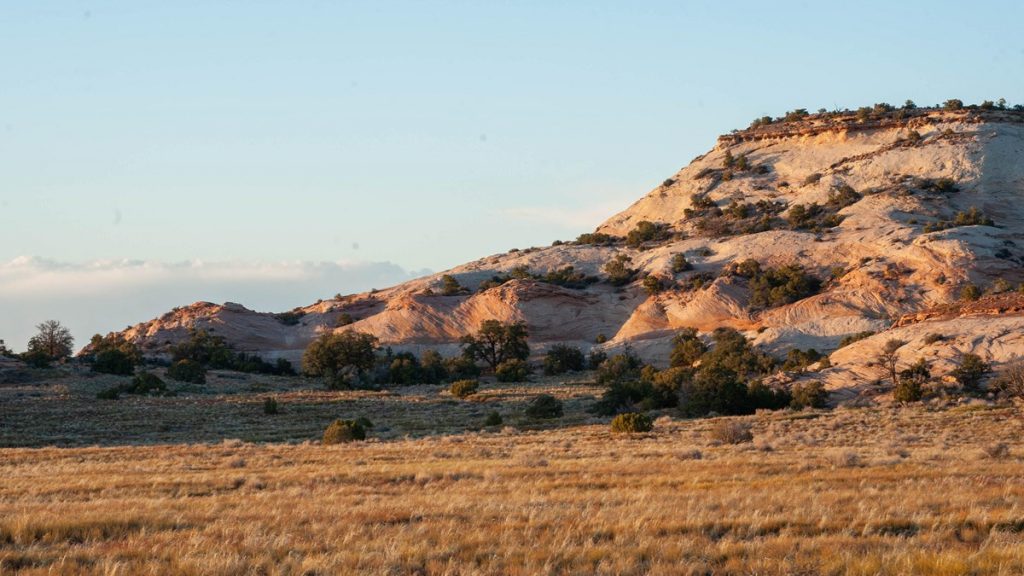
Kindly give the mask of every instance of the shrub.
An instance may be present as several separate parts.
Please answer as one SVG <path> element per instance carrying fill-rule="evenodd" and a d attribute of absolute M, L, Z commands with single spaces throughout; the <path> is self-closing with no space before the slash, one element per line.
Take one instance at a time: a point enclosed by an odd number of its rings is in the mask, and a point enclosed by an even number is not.
<path fill-rule="evenodd" d="M 689 263 L 684 254 L 674 254 L 671 260 L 671 270 L 675 275 L 692 269 L 692 264 Z"/>
<path fill-rule="evenodd" d="M 119 385 L 97 393 L 97 398 L 102 399 L 118 399 L 120 394 L 145 395 L 164 395 L 168 393 L 166 385 L 159 377 L 147 372 L 141 372 L 133 378 L 130 383 Z"/>
<path fill-rule="evenodd" d="M 525 410 L 526 416 L 536 419 L 551 419 L 561 417 L 564 412 L 562 402 L 553 396 L 546 394 L 541 394 L 529 402 Z"/>
<path fill-rule="evenodd" d="M 597 369 L 596 380 L 598 384 L 607 385 L 617 382 L 640 379 L 640 370 L 643 366 L 643 363 L 631 350 L 627 349 L 622 353 L 611 357 L 601 362 Z"/>
<path fill-rule="evenodd" d="M 201 364 L 193 360 L 185 359 L 176 362 L 169 367 L 167 371 L 167 376 L 172 379 L 183 382 L 198 384 L 205 384 L 206 380 L 206 368 Z"/>
<path fill-rule="evenodd" d="M 29 339 L 28 346 L 28 353 L 35 357 L 46 356 L 45 364 L 55 361 L 61 361 L 71 356 L 74 339 L 69 330 L 56 320 L 50 320 L 37 325 L 37 334 Z"/>
<path fill-rule="evenodd" d="M 641 221 L 627 234 L 626 241 L 627 245 L 634 248 L 638 248 L 649 242 L 656 242 L 666 240 L 671 236 L 666 225 L 659 223 L 653 223 L 649 221 Z"/>
<path fill-rule="evenodd" d="M 781 368 L 785 371 L 790 371 L 803 372 L 808 366 L 817 362 L 823 357 L 814 349 L 809 349 L 805 351 L 798 349 L 791 349 L 787 354 L 786 359 Z"/>
<path fill-rule="evenodd" d="M 594 232 L 596 233 L 585 233 L 577 237 L 576 242 L 577 244 L 586 245 L 597 245 L 601 246 L 614 244 L 618 242 L 620 238 L 607 234 Z"/>
<path fill-rule="evenodd" d="M 636 270 L 629 267 L 627 263 L 631 262 L 631 258 L 624 254 L 618 254 L 615 258 L 605 264 L 603 270 L 607 276 L 609 283 L 615 286 L 622 286 L 632 282 L 637 272 Z"/>
<path fill-rule="evenodd" d="M 707 345 L 697 336 L 697 330 L 692 328 L 682 328 L 676 335 L 673 340 L 673 348 L 670 357 L 670 365 L 674 367 L 688 367 L 693 365 L 708 349 Z"/>
<path fill-rule="evenodd" d="M 545 375 L 554 375 L 584 370 L 586 361 L 583 353 L 577 348 L 562 344 L 557 344 L 551 347 L 545 356 L 543 367 Z"/>
<path fill-rule="evenodd" d="M 897 339 L 890 339 L 885 344 L 879 353 L 876 360 L 877 364 L 882 372 L 884 377 L 888 377 L 893 386 L 898 385 L 898 371 L 899 349 L 904 346 L 907 342 Z"/>
<path fill-rule="evenodd" d="M 778 268 L 768 268 L 764 269 L 754 260 L 749 259 L 740 263 L 734 267 L 734 273 L 747 279 L 751 292 L 750 304 L 754 307 L 773 307 L 791 303 L 815 294 L 820 290 L 821 281 L 805 272 L 800 265 L 789 265 Z"/>
<path fill-rule="evenodd" d="M 678 392 L 691 375 L 691 370 L 680 368 L 671 368 L 660 372 L 647 365 L 637 378 L 616 380 L 610 383 L 600 398 L 591 409 L 593 413 L 606 416 L 615 414 L 625 409 L 637 409 L 646 410 L 677 406 L 679 401 Z"/>
<path fill-rule="evenodd" d="M 448 370 L 444 359 L 436 350 L 425 350 L 421 355 L 419 362 L 420 366 L 420 373 L 421 381 L 425 384 L 439 384 L 448 378 Z"/>
<path fill-rule="evenodd" d="M 688 416 L 703 416 L 711 413 L 722 414 L 744 414 L 753 412 L 747 386 L 742 382 L 736 372 L 720 365 L 711 364 L 706 366 L 702 364 L 691 381 L 683 384 L 681 411 Z"/>
<path fill-rule="evenodd" d="M 719 327 L 712 332 L 714 347 L 701 358 L 701 369 L 713 367 L 723 367 L 734 372 L 740 378 L 763 376 L 774 370 L 776 362 L 772 357 L 752 348 L 746 338 L 736 330 L 731 328 Z"/>
<path fill-rule="evenodd" d="M 941 334 L 933 333 L 928 333 L 923 340 L 924 345 L 931 345 L 937 342 L 945 340 L 945 336 Z"/>
<path fill-rule="evenodd" d="M 481 370 L 472 359 L 461 356 L 447 359 L 443 362 L 447 374 L 446 378 L 452 380 L 462 380 L 478 378 L 481 374 Z"/>
<path fill-rule="evenodd" d="M 263 410 L 264 414 L 270 415 L 274 415 L 279 414 L 279 406 L 276 398 L 269 397 L 264 400 L 263 406 Z"/>
<path fill-rule="evenodd" d="M 387 381 L 392 384 L 407 385 L 416 384 L 422 380 L 423 371 L 419 361 L 412 353 L 406 352 L 401 352 L 395 355 L 387 367 Z"/>
<path fill-rule="evenodd" d="M 1004 459 L 1009 457 L 1010 453 L 1009 445 L 1005 443 L 1000 442 L 998 443 L 990 444 L 982 448 L 983 454 L 989 458 L 996 459 Z"/>
<path fill-rule="evenodd" d="M 294 310 L 287 312 L 279 313 L 274 315 L 279 322 L 286 326 L 294 326 L 299 324 L 301 320 L 306 314 L 300 310 Z"/>
<path fill-rule="evenodd" d="M 441 277 L 441 294 L 445 296 L 452 296 L 464 293 L 466 289 L 462 287 L 458 281 L 451 275 L 446 274 Z"/>
<path fill-rule="evenodd" d="M 484 425 L 488 427 L 498 426 L 503 424 L 503 419 L 497 411 L 493 411 L 489 413 L 485 419 Z"/>
<path fill-rule="evenodd" d="M 841 348 L 853 343 L 867 338 L 872 336 L 876 333 L 872 331 L 864 331 L 852 334 L 842 337 L 837 348 Z"/>
<path fill-rule="evenodd" d="M 479 381 L 468 379 L 458 380 L 450 384 L 449 392 L 454 396 L 460 398 L 466 398 L 476 393 L 479 388 Z"/>
<path fill-rule="evenodd" d="M 644 288 L 650 295 L 654 295 L 662 291 L 664 288 L 665 283 L 663 279 L 658 276 L 651 274 L 653 275 L 648 275 L 643 279 L 642 284 Z"/>
<path fill-rule="evenodd" d="M 338 419 L 331 423 L 324 431 L 322 443 L 325 445 L 330 445 L 365 440 L 366 436 L 366 430 L 359 422 L 352 420 L 342 420 Z"/>
<path fill-rule="evenodd" d="M 525 382 L 530 372 L 529 366 L 525 361 L 518 359 L 511 359 L 505 361 L 498 365 L 495 371 L 495 376 L 499 382 Z"/>
<path fill-rule="evenodd" d="M 981 291 L 979 287 L 973 284 L 967 284 L 961 288 L 959 295 L 961 300 L 969 302 L 978 300 L 981 296 Z"/>
<path fill-rule="evenodd" d="M 751 409 L 756 410 L 764 409 L 771 410 L 779 410 L 790 406 L 792 402 L 792 397 L 789 391 L 781 388 L 777 388 L 769 386 L 759 381 L 748 384 L 747 394 L 749 403 Z"/>
<path fill-rule="evenodd" d="M 587 367 L 592 370 L 597 370 L 608 358 L 606 353 L 601 350 L 594 349 L 588 354 Z"/>
<path fill-rule="evenodd" d="M 463 351 L 463 356 L 471 360 L 481 360 L 488 364 L 491 368 L 496 370 L 498 366 L 508 360 L 525 360 L 529 357 L 528 334 L 525 323 L 511 323 L 505 324 L 495 320 L 487 320 L 482 322 L 477 334 L 464 336 L 461 341 L 464 346 Z"/>
<path fill-rule="evenodd" d="M 953 370 L 951 374 L 956 381 L 964 390 L 971 391 L 977 390 L 981 380 L 990 370 L 990 365 L 979 356 L 972 353 L 966 353 L 961 358 L 958 367 Z"/>
<path fill-rule="evenodd" d="M 639 433 L 648 432 L 653 429 L 653 422 L 649 417 L 641 413 L 624 413 L 616 416 L 611 423 L 611 431 L 615 433 Z"/>
<path fill-rule="evenodd" d="M 324 377 L 329 388 L 352 388 L 361 378 L 365 372 L 373 368 L 376 362 L 375 350 L 377 343 L 377 338 L 369 334 L 352 331 L 346 331 L 339 334 L 326 334 L 315 340 L 308 346 L 303 355 L 302 364 L 303 371 L 307 376 Z"/>
<path fill-rule="evenodd" d="M 898 381 L 893 392 L 895 400 L 902 403 L 906 403 L 919 401 L 923 396 L 924 386 L 930 378 L 930 369 L 928 364 L 924 358 L 919 358 L 918 361 L 900 372 Z"/>
<path fill-rule="evenodd" d="M 809 186 L 817 183 L 821 180 L 822 176 L 820 173 L 813 173 L 804 178 L 802 182 L 802 186 Z"/>
<path fill-rule="evenodd" d="M 93 336 L 90 345 L 90 353 L 87 358 L 92 364 L 91 370 L 95 372 L 119 375 L 131 375 L 136 367 L 142 360 L 141 352 L 135 344 L 127 341 L 122 336 L 113 334 L 103 337 L 97 334 Z"/>
<path fill-rule="evenodd" d="M 793 386 L 791 393 L 792 398 L 790 406 L 795 409 L 814 408 L 824 408 L 827 404 L 828 394 L 822 382 L 816 381 L 802 383 L 798 383 Z"/>
<path fill-rule="evenodd" d="M 958 99 L 947 99 L 943 104 L 943 108 L 949 111 L 954 111 L 963 109 L 963 102 Z"/>
<path fill-rule="evenodd" d="M 720 420 L 713 424 L 709 432 L 709 439 L 727 444 L 736 444 L 752 442 L 753 438 L 751 430 L 752 426 L 748 423 L 736 421 Z"/>

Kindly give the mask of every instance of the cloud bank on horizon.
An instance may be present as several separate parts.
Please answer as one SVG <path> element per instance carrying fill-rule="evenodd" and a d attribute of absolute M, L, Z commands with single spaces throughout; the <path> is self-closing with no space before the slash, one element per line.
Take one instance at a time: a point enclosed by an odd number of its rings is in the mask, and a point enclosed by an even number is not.
<path fill-rule="evenodd" d="M 283 311 L 340 293 L 345 294 L 390 286 L 430 272 L 426 270 L 410 271 L 389 262 L 321 262 L 299 261 L 271 262 L 207 262 L 203 261 L 165 262 L 134 260 L 100 260 L 83 263 L 73 263 L 23 256 L 0 264 L 0 337 L 12 350 L 23 351 L 38 323 L 50 319 L 59 320 L 71 329 L 76 339 L 76 347 L 83 346 L 94 333 L 104 334 L 156 317 L 174 307 L 199 301 L 236 302 L 259 311 Z"/>

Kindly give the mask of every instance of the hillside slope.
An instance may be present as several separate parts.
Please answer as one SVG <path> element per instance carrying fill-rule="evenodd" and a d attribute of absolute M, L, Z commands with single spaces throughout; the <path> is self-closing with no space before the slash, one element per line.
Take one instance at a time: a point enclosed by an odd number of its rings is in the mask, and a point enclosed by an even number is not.
<path fill-rule="evenodd" d="M 372 333 L 394 348 L 457 350 L 457 339 L 488 319 L 527 322 L 536 351 L 557 342 L 616 349 L 628 344 L 651 361 L 663 363 L 674 331 L 687 325 L 706 331 L 722 325 L 738 328 L 767 350 L 782 354 L 791 347 L 833 350 L 845 335 L 867 331 L 883 333 L 837 352 L 825 377 L 831 388 L 855 388 L 871 378 L 867 358 L 892 334 L 924 330 L 917 324 L 889 328 L 902 316 L 956 301 L 963 287 L 974 285 L 995 291 L 1024 281 L 1024 113 L 1016 110 L 878 110 L 868 118 L 851 113 L 820 114 L 739 131 L 719 138 L 717 145 L 629 207 L 575 242 L 498 254 L 384 290 L 323 301 L 283 314 L 260 314 L 236 304 L 195 303 L 122 332 L 150 354 L 160 354 L 194 327 L 209 329 L 242 350 L 296 360 L 310 340 L 325 332 L 351 329 Z M 996 314 L 1001 337 L 982 313 L 977 321 L 941 320 L 948 342 L 960 341 L 1000 362 L 1024 351 L 1024 344 L 1007 336 L 1024 327 L 1024 311 L 1014 309 Z M 610 283 L 605 266 L 620 256 L 633 278 L 619 287 Z M 463 289 L 445 296 L 445 274 L 454 278 Z M 756 260 L 756 269 L 738 264 Z"/>

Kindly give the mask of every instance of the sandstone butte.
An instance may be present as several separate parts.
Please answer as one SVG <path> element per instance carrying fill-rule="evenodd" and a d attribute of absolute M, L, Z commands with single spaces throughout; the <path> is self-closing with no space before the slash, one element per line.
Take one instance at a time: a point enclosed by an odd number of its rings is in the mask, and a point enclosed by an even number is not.
<path fill-rule="evenodd" d="M 457 352 L 459 337 L 474 331 L 484 319 L 526 322 L 535 354 L 558 342 L 613 353 L 627 346 L 655 364 L 664 364 L 676 329 L 693 326 L 704 333 L 722 325 L 741 329 L 756 345 L 781 356 L 793 347 L 831 353 L 831 367 L 814 373 L 839 398 L 858 394 L 879 377 L 871 362 L 888 339 L 905 340 L 904 361 L 925 357 L 939 373 L 952 368 L 958 356 L 970 352 L 999 364 L 1024 353 L 1024 299 L 1016 292 L 1024 273 L 1024 111 L 924 108 L 876 113 L 866 118 L 853 113 L 811 114 L 795 121 L 771 123 L 721 136 L 715 146 L 631 205 L 595 228 L 597 244 L 574 241 L 494 255 L 389 288 L 322 301 L 281 314 L 255 312 L 237 304 L 194 303 L 120 332 L 157 357 L 197 327 L 223 337 L 238 350 L 297 362 L 311 340 L 326 332 L 352 330 L 370 333 L 395 350 Z M 790 302 L 754 302 L 751 278 L 737 273 L 737 263 L 753 259 L 765 270 L 795 265 L 821 282 L 819 291 Z M 625 285 L 612 286 L 603 267 L 622 254 L 636 275 Z M 543 275 L 571 266 L 581 282 L 570 287 L 544 280 Z M 624 238 L 639 226 L 653 232 L 653 240 L 629 246 Z M 978 301 L 963 301 L 961 292 L 968 285 L 980 287 L 983 295 Z M 457 294 L 444 295 L 443 275 L 451 275 L 462 288 Z M 839 349 L 841 338 L 863 332 L 876 334 Z M 691 268 L 673 270 L 673 259 L 681 253 Z M 928 335 L 942 335 L 941 341 L 925 344 Z"/>

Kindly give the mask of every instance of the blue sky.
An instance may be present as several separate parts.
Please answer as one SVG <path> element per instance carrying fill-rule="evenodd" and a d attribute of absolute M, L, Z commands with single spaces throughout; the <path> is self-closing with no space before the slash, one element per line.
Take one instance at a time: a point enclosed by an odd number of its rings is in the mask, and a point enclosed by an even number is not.
<path fill-rule="evenodd" d="M 272 263 L 325 262 L 346 266 L 388 263 L 406 270 L 441 269 L 487 254 L 574 237 L 621 209 L 712 145 L 716 135 L 792 108 L 855 107 L 880 101 L 931 104 L 954 96 L 969 102 L 1001 98 L 1024 103 L 1024 8 L 1017 2 L 863 2 L 853 5 L 805 2 L 301 2 L 91 2 L 34 0 L 0 5 L 0 262 L 57 263 L 91 269 L 96 261 Z M 328 276 L 323 295 L 369 288 L 368 282 L 400 281 L 406 272 L 390 277 Z M 303 303 L 308 287 L 260 303 L 280 310 Z M 0 333 L 15 302 L 0 273 Z M 78 330 L 102 329 L 100 320 Z M 24 326 L 6 331 L 24 337 Z"/>

